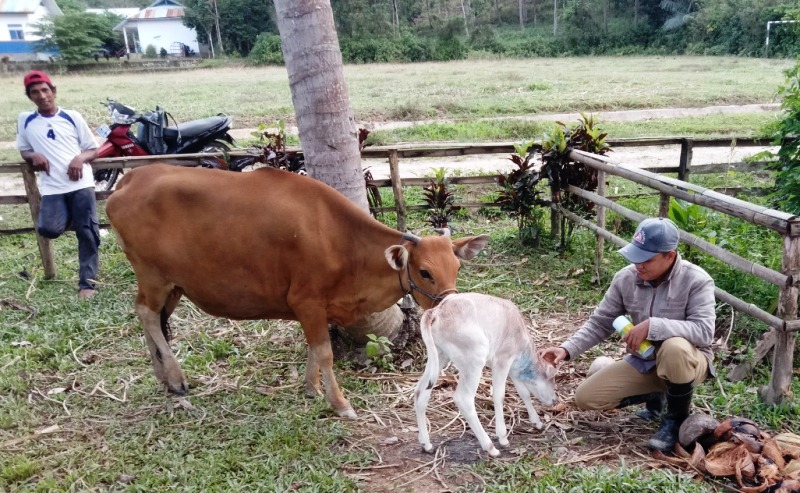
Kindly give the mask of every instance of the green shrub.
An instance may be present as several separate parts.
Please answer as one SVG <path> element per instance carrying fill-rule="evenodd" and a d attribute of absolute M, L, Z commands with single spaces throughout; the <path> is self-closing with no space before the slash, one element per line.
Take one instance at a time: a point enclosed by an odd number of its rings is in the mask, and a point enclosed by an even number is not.
<path fill-rule="evenodd" d="M 400 38 L 399 48 L 402 54 L 403 61 L 414 62 L 419 62 L 430 61 L 434 59 L 434 43 L 428 38 L 417 36 L 410 33 L 406 33 Z"/>
<path fill-rule="evenodd" d="M 468 51 L 466 46 L 459 38 L 451 38 L 449 39 L 440 40 L 436 43 L 435 52 L 435 59 L 440 61 L 461 60 L 466 58 Z"/>
<path fill-rule="evenodd" d="M 393 40 L 378 38 L 352 38 L 341 42 L 342 55 L 345 62 L 356 63 L 383 63 L 403 60 L 398 46 Z"/>
<path fill-rule="evenodd" d="M 757 154 L 753 159 L 762 159 L 766 157 L 778 158 L 772 167 L 777 170 L 776 177 L 776 191 L 774 199 L 778 207 L 785 211 L 795 214 L 800 214 L 800 137 L 800 82 L 800 60 L 796 65 L 785 72 L 787 78 L 784 86 L 780 87 L 778 92 L 783 98 L 781 103 L 782 117 L 770 128 L 766 129 L 765 133 L 774 135 L 773 144 L 780 147 L 776 154 L 769 151 Z"/>
<path fill-rule="evenodd" d="M 504 53 L 504 47 L 498 40 L 493 29 L 488 26 L 482 26 L 472 31 L 469 41 L 469 47 L 474 50 L 483 51 L 500 54 Z"/>
<path fill-rule="evenodd" d="M 146 48 L 144 54 L 145 58 L 156 58 L 157 56 L 157 52 L 155 46 L 151 44 L 148 44 Z"/>
<path fill-rule="evenodd" d="M 276 34 L 266 33 L 259 34 L 253 47 L 248 56 L 249 62 L 255 65 L 283 65 L 285 62 L 282 51 L 280 36 Z"/>

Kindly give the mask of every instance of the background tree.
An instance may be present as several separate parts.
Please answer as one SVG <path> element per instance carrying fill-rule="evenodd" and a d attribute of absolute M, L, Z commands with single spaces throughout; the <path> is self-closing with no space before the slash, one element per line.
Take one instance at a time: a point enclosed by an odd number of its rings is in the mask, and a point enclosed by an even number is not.
<path fill-rule="evenodd" d="M 259 34 L 266 33 L 277 34 L 277 29 L 274 19 L 274 11 L 268 2 L 248 0 L 216 0 L 215 4 L 208 0 L 185 0 L 184 4 L 186 8 L 183 22 L 186 26 L 196 29 L 199 41 L 207 44 L 211 38 L 221 55 L 226 51 L 234 51 L 240 55 L 247 56 L 254 47 Z M 217 20 L 219 24 L 219 37 L 217 37 Z M 216 3 L 216 13 L 214 9 Z M 220 38 L 222 43 L 220 47 Z"/>
<path fill-rule="evenodd" d="M 217 51 L 224 52 L 221 46 L 217 47 L 215 51 L 214 45 L 219 43 L 214 41 L 214 33 L 216 29 L 218 18 L 211 3 L 207 0 L 183 0 L 184 9 L 183 25 L 196 30 L 199 42 L 209 44 L 212 54 L 215 55 Z"/>
<path fill-rule="evenodd" d="M 344 77 L 343 63 L 330 0 L 275 0 L 277 19 L 301 144 L 310 176 L 331 185 L 368 213 L 368 206 L 361 162 L 357 130 Z M 403 312 L 395 305 L 369 317 L 354 327 L 348 327 L 348 336 L 361 343 L 367 343 L 367 333 L 391 339 L 399 332 L 403 322 Z"/>
<path fill-rule="evenodd" d="M 111 14 L 100 15 L 82 12 L 69 11 L 60 16 L 51 16 L 36 25 L 35 34 L 42 38 L 38 43 L 40 47 L 46 50 L 57 50 L 61 59 L 68 63 L 74 63 L 83 61 L 99 50 L 103 48 L 113 51 L 124 45 L 119 33 L 112 31 L 113 26 L 120 21 L 121 17 Z"/>

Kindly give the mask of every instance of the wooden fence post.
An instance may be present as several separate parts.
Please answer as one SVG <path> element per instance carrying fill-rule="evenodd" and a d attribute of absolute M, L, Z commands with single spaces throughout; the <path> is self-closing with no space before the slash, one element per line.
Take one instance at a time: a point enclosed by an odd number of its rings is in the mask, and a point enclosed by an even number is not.
<path fill-rule="evenodd" d="M 39 213 L 41 205 L 41 197 L 36 180 L 36 176 L 30 165 L 24 163 L 21 167 L 21 172 L 29 206 L 34 225 L 37 223 Z M 49 240 L 36 233 L 37 241 L 45 273 L 45 279 L 53 279 L 56 275 L 56 271 L 54 257 Z"/>
<path fill-rule="evenodd" d="M 683 138 L 681 141 L 681 152 L 679 164 L 678 177 L 681 181 L 689 181 L 689 177 L 691 173 L 691 163 L 693 155 L 693 140 L 689 138 Z"/>
<path fill-rule="evenodd" d="M 796 339 L 796 333 L 792 331 L 787 331 L 785 327 L 775 331 L 775 341 L 773 351 L 772 369 L 770 382 L 759 390 L 761 397 L 767 404 L 777 404 L 792 398 L 791 384 L 793 373 L 793 356 Z M 783 243 L 782 273 L 795 280 L 800 273 L 800 238 L 784 235 Z M 781 287 L 777 316 L 787 321 L 797 319 L 798 303 L 798 289 L 795 284 Z"/>
<path fill-rule="evenodd" d="M 659 217 L 664 217 L 664 218 L 668 217 L 668 213 L 670 205 L 670 195 L 666 193 L 662 192 L 659 197 Z"/>
<path fill-rule="evenodd" d="M 395 149 L 391 149 L 389 153 L 390 176 L 392 184 L 392 188 L 394 196 L 397 219 L 397 227 L 398 231 L 405 232 L 407 227 L 406 222 L 406 206 L 403 193 L 402 184 L 402 180 L 400 176 L 398 151 Z"/>
<path fill-rule="evenodd" d="M 596 283 L 600 283 L 601 262 L 602 262 L 604 247 L 604 237 L 598 234 L 596 236 L 595 263 L 595 272 L 592 281 Z M 597 176 L 597 184 L 598 182 L 596 193 L 605 198 L 606 192 L 606 173 L 603 171 L 598 171 Z M 597 208 L 597 224 L 600 229 L 605 229 L 606 207 L 596 204 Z"/>

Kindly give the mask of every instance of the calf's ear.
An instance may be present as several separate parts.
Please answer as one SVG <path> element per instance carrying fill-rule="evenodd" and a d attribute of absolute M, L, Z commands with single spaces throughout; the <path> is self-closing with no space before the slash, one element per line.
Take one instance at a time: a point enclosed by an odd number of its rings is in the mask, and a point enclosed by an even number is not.
<path fill-rule="evenodd" d="M 466 260 L 473 258 L 476 255 L 488 244 L 489 239 L 489 235 L 482 235 L 478 236 L 461 238 L 453 241 L 453 250 L 456 256 L 461 259 Z"/>
<path fill-rule="evenodd" d="M 393 245 L 386 249 L 384 253 L 388 263 L 393 269 L 398 271 L 406 267 L 409 257 L 409 253 L 407 249 L 400 245 Z"/>
<path fill-rule="evenodd" d="M 548 380 L 553 379 L 557 375 L 558 371 L 557 367 L 551 362 L 545 362 L 545 366 L 544 370 L 545 372 L 545 376 Z"/>

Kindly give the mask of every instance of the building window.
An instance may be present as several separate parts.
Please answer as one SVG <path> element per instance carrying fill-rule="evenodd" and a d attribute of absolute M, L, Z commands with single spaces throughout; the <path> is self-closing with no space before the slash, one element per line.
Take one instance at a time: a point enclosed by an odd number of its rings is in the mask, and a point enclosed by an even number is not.
<path fill-rule="evenodd" d="M 24 40 L 24 32 L 21 24 L 8 24 L 11 41 L 12 40 Z"/>

